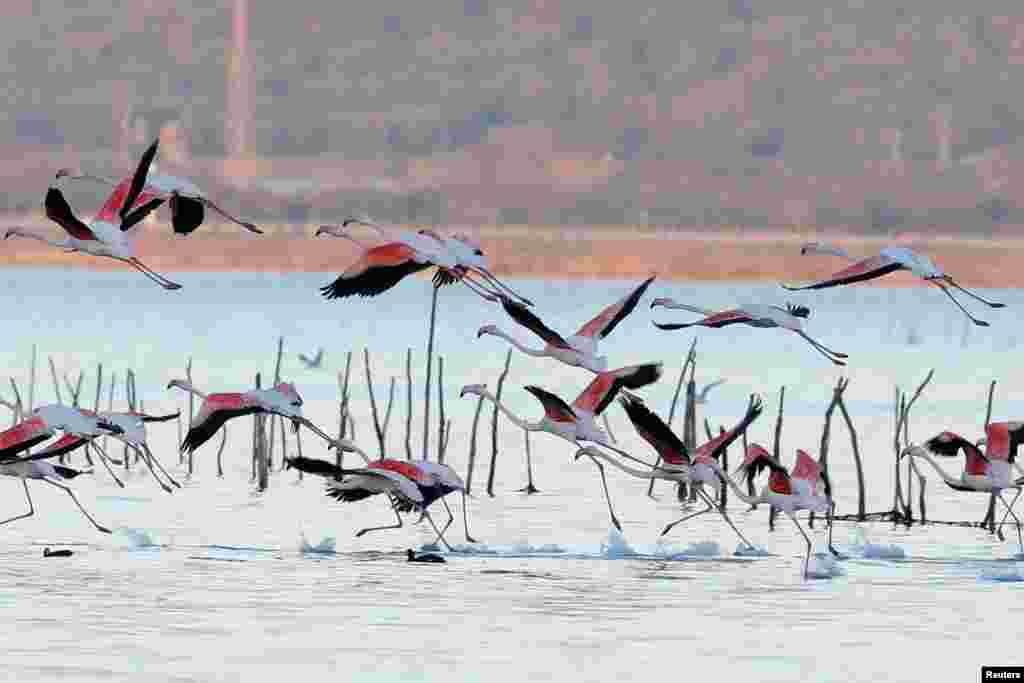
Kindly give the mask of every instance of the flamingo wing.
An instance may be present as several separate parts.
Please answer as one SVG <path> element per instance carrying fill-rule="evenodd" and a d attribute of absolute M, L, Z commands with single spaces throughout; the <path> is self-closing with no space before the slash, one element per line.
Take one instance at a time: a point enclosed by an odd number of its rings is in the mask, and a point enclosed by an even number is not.
<path fill-rule="evenodd" d="M 781 285 L 786 289 L 792 291 L 820 289 L 859 282 L 874 279 L 904 268 L 902 264 L 883 254 L 881 254 L 857 262 L 833 275 L 825 280 L 802 286 Z"/>
<path fill-rule="evenodd" d="M 294 468 L 302 472 L 341 480 L 344 471 L 334 463 L 323 460 L 301 456 L 291 457 L 285 460 L 287 468 Z"/>
<path fill-rule="evenodd" d="M 17 424 L 6 430 L 0 432 L 0 462 L 13 458 L 16 454 L 29 448 L 51 437 L 54 433 L 42 418 L 34 416 Z"/>
<path fill-rule="evenodd" d="M 746 414 L 736 426 L 712 439 L 699 447 L 695 453 L 694 459 L 704 456 L 718 459 L 721 455 L 749 426 L 761 413 L 763 409 L 760 400 L 755 400 L 751 405 Z"/>
<path fill-rule="evenodd" d="M 652 411 L 638 398 L 630 396 L 622 396 L 620 401 L 637 433 L 655 449 L 665 463 L 676 465 L 690 465 L 690 458 L 685 445 L 662 419 Z"/>
<path fill-rule="evenodd" d="M 58 188 L 49 188 L 44 201 L 44 208 L 47 217 L 59 225 L 73 238 L 85 241 L 99 241 L 96 236 L 88 226 L 75 216 L 72 209 L 62 193 Z"/>
<path fill-rule="evenodd" d="M 572 349 L 571 345 L 560 335 L 545 325 L 540 319 L 525 306 L 502 295 L 501 300 L 503 308 L 514 321 L 531 331 L 552 347 L 564 349 Z"/>
<path fill-rule="evenodd" d="M 576 399 L 573 404 L 574 408 L 598 415 L 610 404 L 620 390 L 624 388 L 633 389 L 639 389 L 658 380 L 662 373 L 662 363 L 652 363 L 624 367 L 619 369 L 598 374 Z"/>
<path fill-rule="evenodd" d="M 180 411 L 173 414 L 161 415 L 161 416 L 139 413 L 138 415 L 144 423 L 157 422 L 165 422 L 180 417 Z"/>
<path fill-rule="evenodd" d="M 59 439 L 34 455 L 41 459 L 65 455 L 72 452 L 87 443 L 87 438 L 72 434 L 65 434 Z"/>
<path fill-rule="evenodd" d="M 536 386 L 530 385 L 523 388 L 535 396 L 542 404 L 547 418 L 555 422 L 568 423 L 577 421 L 577 416 L 574 410 L 566 402 L 556 395 Z"/>
<path fill-rule="evenodd" d="M 1008 424 L 1009 439 L 1010 437 L 1008 462 L 1013 463 L 1016 457 L 1018 448 L 1024 441 L 1024 423 L 1012 422 Z"/>
<path fill-rule="evenodd" d="M 702 319 L 691 323 L 683 324 L 665 324 L 653 323 L 657 328 L 665 330 L 674 330 L 697 326 L 701 326 L 711 328 L 720 328 L 734 324 L 752 323 L 755 318 L 749 313 L 741 309 L 730 309 L 709 315 Z"/>
<path fill-rule="evenodd" d="M 158 137 L 143 154 L 132 177 L 119 210 L 120 221 L 124 222 L 132 212 L 135 204 L 142 194 L 145 187 L 150 166 L 156 155 L 159 143 Z"/>
<path fill-rule="evenodd" d="M 393 287 L 406 276 L 429 267 L 430 263 L 421 263 L 414 260 L 415 250 L 404 244 L 393 242 L 368 249 L 361 258 L 343 273 L 333 282 L 321 288 L 321 292 L 326 299 L 344 298 L 355 294 L 366 297 L 375 296 Z"/>
<path fill-rule="evenodd" d="M 423 500 L 423 496 L 416 484 L 401 474 L 387 469 L 366 467 L 358 469 L 342 470 L 346 478 L 342 483 L 329 485 L 327 489 L 326 495 L 340 501 L 349 502 L 362 499 L 379 493 L 386 492 L 396 495 L 414 504 L 420 504 Z"/>
<path fill-rule="evenodd" d="M 181 446 L 181 452 L 193 452 L 212 437 L 228 420 L 236 417 L 258 413 L 264 411 L 259 406 L 247 403 L 240 394 L 211 394 L 207 397 L 189 430 Z"/>
<path fill-rule="evenodd" d="M 190 234 L 201 225 L 205 217 L 205 208 L 202 201 L 192 197 L 187 197 L 173 192 L 169 202 L 172 215 L 172 228 L 175 233 L 185 235 Z"/>
<path fill-rule="evenodd" d="M 585 324 L 576 332 L 576 336 L 604 339 L 619 323 L 634 310 L 640 299 L 654 280 L 653 275 L 619 301 L 605 308 L 594 318 Z"/>

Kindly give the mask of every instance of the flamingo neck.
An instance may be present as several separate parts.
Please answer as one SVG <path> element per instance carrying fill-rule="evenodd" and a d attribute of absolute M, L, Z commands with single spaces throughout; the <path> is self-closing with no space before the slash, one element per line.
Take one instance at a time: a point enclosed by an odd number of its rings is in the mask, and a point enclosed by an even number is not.
<path fill-rule="evenodd" d="M 837 246 L 830 244 L 820 244 L 814 247 L 815 252 L 823 254 L 828 254 L 837 256 L 851 260 L 854 260 L 852 256 L 845 250 Z"/>
<path fill-rule="evenodd" d="M 204 400 L 206 399 L 208 395 L 202 392 L 197 389 L 190 383 L 186 381 L 180 380 L 173 385 L 187 392 L 195 395 L 199 397 Z"/>
<path fill-rule="evenodd" d="M 645 479 L 661 479 L 676 480 L 680 477 L 671 477 L 653 470 L 647 471 L 642 471 L 628 466 L 600 451 L 592 453 L 588 451 L 587 455 L 604 460 L 618 469 L 634 477 Z"/>
<path fill-rule="evenodd" d="M 532 423 L 524 420 L 515 415 L 508 409 L 492 394 L 488 390 L 483 390 L 480 395 L 492 402 L 501 412 L 505 414 L 508 419 L 521 428 L 528 431 L 541 431 L 539 423 Z"/>
<path fill-rule="evenodd" d="M 69 240 L 53 240 L 43 235 L 28 229 L 18 227 L 8 230 L 7 237 L 14 236 L 36 240 L 58 248 L 71 248 L 72 246 Z"/>
<path fill-rule="evenodd" d="M 542 357 L 548 355 L 542 350 L 538 350 L 527 347 L 522 344 L 516 339 L 508 334 L 497 328 L 492 334 L 506 340 L 519 350 L 525 354 L 536 357 Z"/>
<path fill-rule="evenodd" d="M 719 474 L 721 478 L 733 491 L 737 498 L 748 504 L 753 505 L 764 502 L 764 494 L 751 496 L 738 485 L 722 468 L 716 461 L 712 463 L 707 463 L 715 472 Z"/>
<path fill-rule="evenodd" d="M 927 461 L 946 483 L 961 487 L 962 483 L 961 480 L 952 476 L 943 469 L 932 457 L 928 452 L 923 449 L 915 453 L 911 453 L 909 457 L 920 457 Z"/>

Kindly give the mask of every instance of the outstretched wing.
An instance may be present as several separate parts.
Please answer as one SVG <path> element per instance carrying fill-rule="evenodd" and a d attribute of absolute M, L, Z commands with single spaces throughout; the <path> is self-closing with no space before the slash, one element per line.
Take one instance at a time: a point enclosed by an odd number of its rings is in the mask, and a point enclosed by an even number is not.
<path fill-rule="evenodd" d="M 41 459 L 65 455 L 73 451 L 86 444 L 89 439 L 73 434 L 65 434 L 61 438 L 35 454 Z"/>
<path fill-rule="evenodd" d="M 820 289 L 874 279 L 903 268 L 902 264 L 884 255 L 879 255 L 864 259 L 836 273 L 827 279 L 808 285 L 799 286 L 781 285 L 786 289 L 792 291 Z"/>
<path fill-rule="evenodd" d="M 530 385 L 523 387 L 529 392 L 535 396 L 542 403 L 546 416 L 551 420 L 557 422 L 574 422 L 578 419 L 575 411 L 563 400 L 559 397 L 539 387 Z"/>
<path fill-rule="evenodd" d="M 133 176 L 124 200 L 119 211 L 119 216 L 124 223 L 133 210 L 134 204 L 139 198 L 145 187 L 150 166 L 156 155 L 159 143 L 158 137 L 143 154 Z"/>
<path fill-rule="evenodd" d="M 741 309 L 731 309 L 713 314 L 694 322 L 686 324 L 665 324 L 653 323 L 657 328 L 665 330 L 674 330 L 697 326 L 702 326 L 710 328 L 720 328 L 734 324 L 751 323 L 755 318 L 749 313 Z"/>
<path fill-rule="evenodd" d="M 193 452 L 212 437 L 228 420 L 237 417 L 261 412 L 262 409 L 254 405 L 244 405 L 239 399 L 238 394 L 211 394 L 207 398 L 197 415 L 197 420 L 190 428 L 181 446 L 181 452 Z"/>
<path fill-rule="evenodd" d="M 664 421 L 635 396 L 624 396 L 619 399 L 637 433 L 656 450 L 664 462 L 674 465 L 690 465 L 690 457 L 684 444 Z"/>
<path fill-rule="evenodd" d="M 740 422 L 730 430 L 721 434 L 702 445 L 696 450 L 694 458 L 705 456 L 717 459 L 726 449 L 733 442 L 738 438 L 761 413 L 763 409 L 760 399 L 755 399 Z"/>
<path fill-rule="evenodd" d="M 524 305 L 501 295 L 501 302 L 504 309 L 513 320 L 530 330 L 547 343 L 556 348 L 571 349 L 571 345 L 560 335 L 548 327 L 533 313 Z"/>
<path fill-rule="evenodd" d="M 616 396 L 621 388 L 639 389 L 658 380 L 662 373 L 662 363 L 651 363 L 632 366 L 628 366 L 607 372 L 599 373 L 575 400 L 573 405 L 575 409 L 586 411 L 598 416 L 607 407 Z"/>
<path fill-rule="evenodd" d="M 333 282 L 321 288 L 321 293 L 328 299 L 344 298 L 352 295 L 375 296 L 391 288 L 408 275 L 430 267 L 430 263 L 420 263 L 415 260 L 416 251 L 401 243 L 393 242 L 371 248 Z"/>
<path fill-rule="evenodd" d="M 634 310 L 640 299 L 654 280 L 653 276 L 643 282 L 635 289 L 618 302 L 607 307 L 594 318 L 585 324 L 576 332 L 576 336 L 587 337 L 606 338 L 620 322 Z"/>
<path fill-rule="evenodd" d="M 47 217 L 59 225 L 74 239 L 96 241 L 97 237 L 88 226 L 75 216 L 72 209 L 62 193 L 58 188 L 49 188 L 44 201 L 44 208 Z"/>
<path fill-rule="evenodd" d="M 333 463 L 318 459 L 301 456 L 285 459 L 286 469 L 294 468 L 305 473 L 334 478 L 340 480 L 343 474 L 342 468 Z"/>

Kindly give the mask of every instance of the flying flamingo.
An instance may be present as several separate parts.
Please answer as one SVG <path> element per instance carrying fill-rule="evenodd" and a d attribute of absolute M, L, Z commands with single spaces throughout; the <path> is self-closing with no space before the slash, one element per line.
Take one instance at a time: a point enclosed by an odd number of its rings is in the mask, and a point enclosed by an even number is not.
<path fill-rule="evenodd" d="M 30 230 L 19 227 L 8 229 L 4 239 L 14 236 L 37 240 L 56 247 L 121 261 L 130 265 L 164 288 L 170 290 L 180 289 L 181 285 L 170 281 L 146 266 L 135 255 L 134 235 L 139 231 L 137 227 L 144 218 L 163 203 L 164 199 L 145 190 L 144 185 L 147 171 L 156 149 L 151 147 L 143 156 L 133 176 L 118 183 L 91 223 L 87 225 L 75 216 L 73 210 L 58 188 L 50 187 L 46 195 L 44 205 L 47 217 L 62 227 L 69 235 L 66 239 L 54 240 Z"/>
<path fill-rule="evenodd" d="M 571 407 L 554 394 L 532 385 L 523 387 L 542 403 L 546 415 L 537 422 L 529 422 L 518 417 L 508 409 L 482 384 L 466 385 L 461 391 L 460 396 L 471 394 L 479 395 L 490 401 L 515 424 L 525 430 L 551 433 L 577 446 L 582 446 L 579 441 L 589 441 L 605 447 L 629 459 L 636 461 L 632 456 L 610 444 L 606 434 L 597 423 L 596 417 L 600 415 L 622 389 L 638 389 L 657 381 L 662 373 L 662 363 L 652 363 L 625 367 L 610 371 L 599 373 L 576 399 Z M 613 525 L 621 531 L 621 526 L 614 512 L 608 491 L 604 467 L 599 460 L 590 456 L 599 471 L 606 500 Z"/>
<path fill-rule="evenodd" d="M 1018 447 L 1024 440 L 1024 422 L 1000 422 L 989 424 L 986 428 L 985 452 L 958 434 L 948 431 L 942 432 L 925 442 L 923 446 L 910 445 L 899 456 L 921 457 L 932 466 L 947 485 L 957 491 L 990 493 L 995 495 L 1007 509 L 1000 526 L 1007 516 L 1012 516 L 1017 526 L 1019 544 L 1024 553 L 1024 541 L 1021 537 L 1021 523 L 1013 509 L 1024 485 L 1024 477 L 1014 477 L 1012 471 Z M 931 456 L 956 457 L 961 449 L 966 456 L 965 469 L 958 478 L 950 475 Z M 1016 489 L 1016 493 L 1009 504 L 1002 495 L 1004 489 Z"/>
<path fill-rule="evenodd" d="M 46 483 L 65 491 L 71 498 L 79 509 L 98 531 L 109 534 L 111 531 L 97 522 L 82 505 L 69 487 L 60 481 L 69 480 L 81 474 L 90 474 L 93 470 L 79 470 L 61 465 L 49 463 L 44 460 L 27 462 L 0 462 L 0 476 L 16 477 L 22 481 L 27 502 L 29 506 L 28 512 L 0 521 L 0 525 L 26 518 L 33 516 L 35 511 L 30 495 L 27 481 L 31 479 Z"/>
<path fill-rule="evenodd" d="M 988 323 L 972 316 L 949 291 L 951 287 L 992 308 L 1003 308 L 1004 304 L 990 301 L 962 287 L 929 258 L 904 247 L 886 247 L 876 256 L 863 259 L 858 261 L 843 249 L 836 246 L 815 242 L 802 245 L 801 254 L 813 253 L 839 256 L 856 262 L 847 268 L 836 273 L 826 280 L 803 286 L 781 285 L 786 289 L 792 291 L 826 288 L 874 279 L 898 270 L 908 271 L 927 282 L 936 286 L 977 326 L 988 326 Z"/>
<path fill-rule="evenodd" d="M 396 515 L 397 524 L 363 529 L 354 534 L 358 537 L 372 531 L 402 528 L 403 523 L 400 512 L 418 511 L 427 519 L 438 534 L 438 539 L 451 551 L 450 547 L 426 509 L 431 503 L 445 495 L 436 477 L 420 465 L 428 464 L 386 459 L 376 460 L 368 463 L 364 468 L 347 469 L 323 460 L 299 456 L 286 459 L 286 467 L 326 477 L 332 480 L 327 486 L 327 495 L 341 502 L 352 502 L 383 493 L 391 499 L 391 507 Z M 346 440 L 341 442 L 343 450 L 351 450 L 363 454 Z M 467 532 L 467 540 L 472 541 Z"/>
<path fill-rule="evenodd" d="M 334 440 L 304 417 L 301 410 L 302 400 L 293 384 L 282 382 L 269 389 L 252 389 L 245 392 L 205 394 L 185 380 L 175 379 L 169 382 L 166 388 L 176 387 L 204 399 L 181 446 L 181 452 L 193 452 L 212 437 L 228 420 L 240 416 L 256 414 L 269 414 L 281 416 L 291 420 L 296 431 L 303 425 L 331 444 Z"/>
<path fill-rule="evenodd" d="M 174 232 L 180 234 L 190 234 L 202 224 L 205 217 L 204 207 L 208 207 L 228 220 L 252 232 L 262 234 L 262 230 L 250 222 L 244 222 L 228 213 L 212 201 L 205 192 L 188 179 L 159 173 L 155 163 L 149 166 L 145 179 L 144 190 L 150 195 L 167 201 L 172 213 L 172 224 Z M 72 180 L 90 180 L 109 185 L 117 185 L 114 181 L 97 175 L 86 173 L 75 174 L 69 169 L 59 169 L 55 179 L 66 177 Z M 159 144 L 159 138 L 152 143 L 149 151 L 154 157 Z"/>
<path fill-rule="evenodd" d="M 622 396 L 619 400 L 638 434 L 654 448 L 661 458 L 661 471 L 653 470 L 645 472 L 634 470 L 601 453 L 601 457 L 625 472 L 643 478 L 707 484 L 720 494 L 722 475 L 717 463 L 719 457 L 762 413 L 762 402 L 756 398 L 751 403 L 746 414 L 736 426 L 703 444 L 690 454 L 684 444 L 664 421 L 635 396 Z M 748 549 L 753 547 L 732 522 L 723 508 L 714 504 L 706 492 L 697 486 L 694 490 L 707 507 L 699 512 L 689 514 L 667 525 L 660 535 L 665 536 L 679 523 L 714 510 L 718 511 Z"/>
<path fill-rule="evenodd" d="M 302 353 L 297 354 L 299 359 L 307 369 L 321 369 L 324 352 L 322 348 L 318 348 L 317 352 L 311 359 Z"/>
<path fill-rule="evenodd" d="M 599 340 L 603 339 L 627 316 L 634 310 L 640 299 L 655 278 L 650 277 L 620 300 L 602 310 L 597 316 L 586 323 L 571 337 L 566 339 L 546 326 L 538 317 L 521 304 L 501 295 L 500 300 L 505 310 L 515 321 L 533 332 L 547 344 L 540 350 L 524 346 L 494 325 L 487 325 L 478 329 L 477 338 L 489 334 L 505 339 L 522 352 L 533 357 L 550 357 L 572 366 L 583 367 L 595 373 L 607 371 L 607 357 L 596 355 Z"/>
<path fill-rule="evenodd" d="M 831 350 L 810 337 L 804 332 L 802 320 L 809 317 L 810 311 L 807 307 L 789 305 L 785 308 L 769 305 L 752 305 L 720 311 L 714 311 L 677 302 L 670 298 L 658 298 L 651 302 L 651 308 L 661 306 L 670 309 L 680 309 L 704 315 L 705 319 L 685 324 L 664 324 L 654 323 L 655 327 L 664 330 L 676 330 L 696 326 L 719 328 L 734 324 L 744 324 L 757 328 L 780 328 L 791 331 L 804 339 L 816 350 L 837 365 L 845 365 L 844 359 L 848 358 L 847 354 Z"/>
<path fill-rule="evenodd" d="M 757 444 L 749 444 L 744 459 L 737 471 L 750 482 L 766 467 L 770 470 L 768 485 L 758 495 L 750 496 L 714 463 L 716 468 L 722 475 L 722 480 L 729 485 L 740 500 L 752 505 L 763 503 L 783 512 L 791 519 L 806 541 L 807 547 L 802 576 L 807 577 L 810 556 L 813 544 L 794 514 L 801 509 L 828 515 L 828 548 L 833 555 L 839 555 L 832 545 L 832 515 L 835 505 L 832 499 L 830 482 L 818 463 L 803 450 L 797 450 L 797 460 L 792 473 L 771 457 L 767 450 Z"/>

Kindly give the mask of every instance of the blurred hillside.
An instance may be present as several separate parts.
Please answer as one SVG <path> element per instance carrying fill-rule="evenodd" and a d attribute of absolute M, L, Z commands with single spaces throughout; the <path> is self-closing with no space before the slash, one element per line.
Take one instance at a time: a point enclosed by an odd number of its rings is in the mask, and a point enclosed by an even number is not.
<path fill-rule="evenodd" d="M 0 120 L 0 211 L 36 210 L 56 167 L 80 165 L 110 174 L 127 172 L 148 139 L 162 135 L 161 165 L 194 177 L 229 205 L 258 221 L 325 222 L 359 211 L 382 219 L 447 223 L 729 225 L 757 228 L 820 225 L 871 233 L 952 229 L 976 235 L 998 235 L 1024 223 L 1024 208 L 1011 189 L 1024 181 L 1024 11 L 1005 2 L 985 3 L 991 14 L 953 16 L 950 2 L 851 3 L 830 9 L 806 0 L 711 0 L 707 2 L 594 3 L 581 0 L 440 0 L 424 3 L 384 0 L 371 3 L 159 0 L 75 3 L 6 0 L 0 7 L 6 109 Z M 71 193 L 84 208 L 98 204 L 94 186 Z"/>

